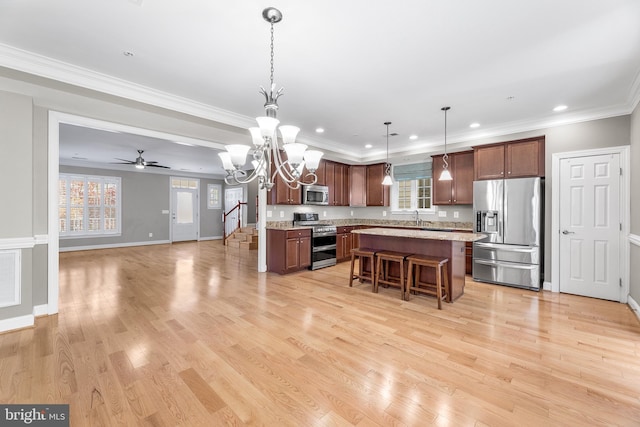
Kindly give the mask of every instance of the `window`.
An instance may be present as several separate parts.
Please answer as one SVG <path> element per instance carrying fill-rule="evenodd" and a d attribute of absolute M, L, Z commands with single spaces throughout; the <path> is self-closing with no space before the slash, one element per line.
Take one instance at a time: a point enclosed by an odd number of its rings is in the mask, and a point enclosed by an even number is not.
<path fill-rule="evenodd" d="M 222 209 L 221 202 L 221 185 L 217 184 L 207 184 L 207 203 L 208 209 Z"/>
<path fill-rule="evenodd" d="M 432 210 L 431 200 L 431 162 L 406 165 L 395 165 L 393 168 L 394 184 L 392 188 L 392 211 L 399 211 Z"/>
<path fill-rule="evenodd" d="M 117 177 L 91 176 L 67 174 L 59 174 L 59 237 L 91 237 L 111 235 L 121 235 L 121 179 Z"/>

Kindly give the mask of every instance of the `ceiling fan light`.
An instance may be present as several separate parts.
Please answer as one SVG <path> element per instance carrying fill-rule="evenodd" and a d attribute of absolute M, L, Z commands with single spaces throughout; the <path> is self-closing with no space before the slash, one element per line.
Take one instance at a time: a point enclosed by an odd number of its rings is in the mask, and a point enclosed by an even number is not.
<path fill-rule="evenodd" d="M 135 167 L 138 169 L 145 169 L 145 165 L 141 163 L 136 163 Z"/>
<path fill-rule="evenodd" d="M 246 162 L 247 155 L 250 148 L 249 146 L 240 144 L 233 144 L 225 146 L 230 156 L 231 163 L 238 169 L 242 167 Z"/>

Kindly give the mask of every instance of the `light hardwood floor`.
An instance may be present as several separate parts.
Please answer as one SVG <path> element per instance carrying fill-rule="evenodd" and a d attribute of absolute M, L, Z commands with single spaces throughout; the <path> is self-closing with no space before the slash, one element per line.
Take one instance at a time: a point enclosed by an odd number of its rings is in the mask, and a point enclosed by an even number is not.
<path fill-rule="evenodd" d="M 348 262 L 334 267 L 282 276 L 256 273 L 256 253 L 223 247 L 219 241 L 65 253 L 60 255 L 60 314 L 36 319 L 36 327 L 0 335 L 0 401 L 4 403 L 70 403 L 71 425 L 173 425 L 360 426 L 386 425 L 493 426 L 553 426 L 640 425 L 640 324 L 627 305 L 562 294 L 540 293 L 467 281 L 464 297 L 438 311 L 434 298 L 414 296 L 409 303 L 401 301 L 397 288 L 382 288 L 374 295 L 369 284 L 348 285 Z"/>

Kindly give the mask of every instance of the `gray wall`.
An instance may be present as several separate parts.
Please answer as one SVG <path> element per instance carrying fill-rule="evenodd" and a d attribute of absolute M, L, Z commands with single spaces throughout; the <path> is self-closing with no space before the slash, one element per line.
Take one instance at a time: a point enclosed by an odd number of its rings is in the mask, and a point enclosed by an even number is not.
<path fill-rule="evenodd" d="M 60 165 L 60 173 L 75 173 L 87 175 L 110 176 L 116 176 L 121 178 L 122 188 L 122 232 L 120 236 L 92 238 L 60 238 L 60 249 L 98 245 L 137 244 L 153 243 L 155 241 L 168 241 L 170 237 L 170 214 L 162 214 L 163 210 L 170 210 L 170 175 L 149 173 L 145 170 L 141 171 L 128 171 L 85 168 Z M 217 237 L 222 236 L 221 210 L 207 210 L 206 192 L 208 183 L 222 184 L 224 181 L 200 178 L 200 238 Z M 153 237 L 149 237 L 149 233 L 153 233 Z"/>
<path fill-rule="evenodd" d="M 0 179 L 1 184 L 0 197 L 2 205 L 0 212 L 0 239 L 29 239 L 34 237 L 33 224 L 33 177 L 34 173 L 32 157 L 33 153 L 32 134 L 33 107 L 30 97 L 0 91 Z M 33 249 L 21 249 L 21 303 L 15 306 L 0 308 L 0 319 L 4 319 L 31 314 L 33 305 L 32 297 L 33 279 Z"/>
<path fill-rule="evenodd" d="M 640 103 L 635 109 L 631 117 L 630 135 L 631 141 L 631 191 L 631 216 L 630 233 L 636 236 L 636 238 L 640 237 L 640 139 Z M 630 295 L 635 301 L 640 304 L 640 247 L 633 244 L 630 244 Z"/>

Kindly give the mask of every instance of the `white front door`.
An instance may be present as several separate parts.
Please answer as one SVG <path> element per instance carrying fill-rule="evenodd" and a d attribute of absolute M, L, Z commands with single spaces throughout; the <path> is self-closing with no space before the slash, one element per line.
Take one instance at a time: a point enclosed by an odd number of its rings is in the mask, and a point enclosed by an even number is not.
<path fill-rule="evenodd" d="M 199 228 L 199 203 L 198 199 L 199 189 L 198 180 L 190 179 L 186 179 L 172 178 L 171 201 L 172 206 L 171 211 L 171 238 L 172 242 L 183 241 L 198 240 Z"/>
<path fill-rule="evenodd" d="M 559 270 L 559 286 L 561 292 L 617 301 L 621 301 L 620 246 L 621 233 L 620 154 L 609 154 L 560 159 L 560 177 L 559 238 L 560 247 Z"/>
<path fill-rule="evenodd" d="M 225 188 L 225 212 L 229 213 L 238 203 L 243 201 L 244 194 L 243 187 L 239 186 L 237 187 Z M 236 210 L 227 216 L 225 228 L 226 234 L 227 235 L 231 234 L 238 226 L 239 219 L 244 226 L 243 218 L 239 216 L 246 211 L 246 206 L 242 204 L 240 211 Z"/>

